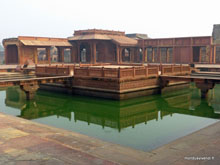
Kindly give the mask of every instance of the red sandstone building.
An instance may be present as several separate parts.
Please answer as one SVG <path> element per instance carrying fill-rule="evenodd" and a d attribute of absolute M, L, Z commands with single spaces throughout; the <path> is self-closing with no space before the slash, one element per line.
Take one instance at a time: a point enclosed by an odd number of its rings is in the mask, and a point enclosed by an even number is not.
<path fill-rule="evenodd" d="M 92 29 L 93 30 L 83 30 L 75 31 L 74 36 L 66 39 L 60 38 L 30 37 L 23 37 L 4 39 L 3 44 L 5 48 L 5 64 L 23 64 L 27 61 L 31 61 L 36 64 L 66 63 L 113 63 L 117 64 L 126 63 L 183 63 L 220 63 L 220 44 L 219 40 L 212 36 L 194 37 L 172 38 L 153 39 L 137 37 L 127 37 L 124 32 Z"/>

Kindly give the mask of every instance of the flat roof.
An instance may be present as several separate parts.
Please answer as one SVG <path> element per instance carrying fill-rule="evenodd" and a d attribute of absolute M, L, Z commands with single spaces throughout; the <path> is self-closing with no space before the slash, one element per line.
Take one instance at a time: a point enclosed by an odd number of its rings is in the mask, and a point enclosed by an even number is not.
<path fill-rule="evenodd" d="M 10 45 L 10 42 L 20 42 L 26 46 L 60 46 L 65 47 L 69 47 L 73 46 L 69 43 L 67 38 L 57 38 L 41 37 L 24 36 L 20 36 L 16 38 L 11 38 L 5 39 L 4 38 L 3 43 L 8 42 Z"/>

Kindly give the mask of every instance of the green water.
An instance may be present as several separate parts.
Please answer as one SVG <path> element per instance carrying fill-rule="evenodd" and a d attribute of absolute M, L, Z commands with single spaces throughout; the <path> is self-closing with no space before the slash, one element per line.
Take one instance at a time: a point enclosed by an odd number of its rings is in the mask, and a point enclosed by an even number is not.
<path fill-rule="evenodd" d="M 216 122 L 220 119 L 220 86 L 218 85 L 212 90 L 209 93 L 209 98 L 206 100 L 201 100 L 199 90 L 192 84 L 189 89 L 181 90 L 164 94 L 138 98 L 124 101 L 118 101 L 108 100 L 78 96 L 73 96 L 42 91 L 38 91 L 34 101 L 25 101 L 25 94 L 17 87 L 5 89 L 0 89 L 0 112 L 20 117 L 60 128 L 62 128 L 114 143 L 129 147 L 146 151 L 149 151 L 169 142 L 198 130 Z"/>

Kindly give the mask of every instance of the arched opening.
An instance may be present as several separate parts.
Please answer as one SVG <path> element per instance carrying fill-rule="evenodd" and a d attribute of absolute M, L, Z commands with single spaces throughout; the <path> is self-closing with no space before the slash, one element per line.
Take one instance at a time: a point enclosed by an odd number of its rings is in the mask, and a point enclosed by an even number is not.
<path fill-rule="evenodd" d="M 143 51 L 141 47 L 138 51 L 138 62 L 142 62 L 143 58 Z"/>
<path fill-rule="evenodd" d="M 130 49 L 128 48 L 124 48 L 122 52 L 122 61 L 125 62 L 130 62 L 130 55 L 131 57 Z"/>
<path fill-rule="evenodd" d="M 50 49 L 50 54 L 51 62 L 54 63 L 58 62 L 58 49 L 54 46 L 53 45 Z"/>
<path fill-rule="evenodd" d="M 71 49 L 69 48 L 65 48 L 64 51 L 64 62 L 67 63 L 71 63 Z"/>
<path fill-rule="evenodd" d="M 204 63 L 208 63 L 209 59 L 209 56 L 207 54 L 207 48 L 204 46 L 200 48 L 201 50 L 200 49 L 201 58 L 201 62 Z"/>
<path fill-rule="evenodd" d="M 88 43 L 82 43 L 80 46 L 80 62 L 85 63 L 87 63 L 91 61 L 91 52 L 90 47 Z"/>
<path fill-rule="evenodd" d="M 167 53 L 167 48 L 162 47 L 161 49 L 160 47 L 160 56 L 161 54 L 160 61 L 162 63 L 167 63 L 168 56 Z"/>
<path fill-rule="evenodd" d="M 46 48 L 37 48 L 37 52 L 38 56 L 37 54 L 38 60 L 38 62 L 41 62 L 46 61 L 47 57 L 46 56 Z"/>
<path fill-rule="evenodd" d="M 193 47 L 193 62 L 200 62 L 200 47 Z"/>
<path fill-rule="evenodd" d="M 7 51 L 7 59 L 6 63 L 9 64 L 18 64 L 18 50 L 17 45 L 9 45 L 6 47 Z"/>

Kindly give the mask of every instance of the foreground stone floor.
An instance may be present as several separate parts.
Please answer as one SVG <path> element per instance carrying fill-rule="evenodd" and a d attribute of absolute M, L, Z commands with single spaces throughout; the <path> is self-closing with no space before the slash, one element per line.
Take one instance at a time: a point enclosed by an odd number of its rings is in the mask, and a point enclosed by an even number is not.
<path fill-rule="evenodd" d="M 37 164 L 60 164 L 93 165 L 93 164 L 97 165 L 101 164 L 106 165 L 113 165 L 122 164 L 135 165 L 158 164 L 177 164 L 181 165 L 196 164 L 219 164 L 220 160 L 220 122 L 219 122 L 194 133 L 163 146 L 150 152 L 146 152 L 140 151 L 114 144 L 106 142 L 80 134 L 40 124 L 30 121 L 0 113 L 0 164 L 6 165 L 15 164 L 21 165 L 26 164 L 34 165 Z M 196 159 L 205 159 L 203 160 L 194 160 Z"/>

